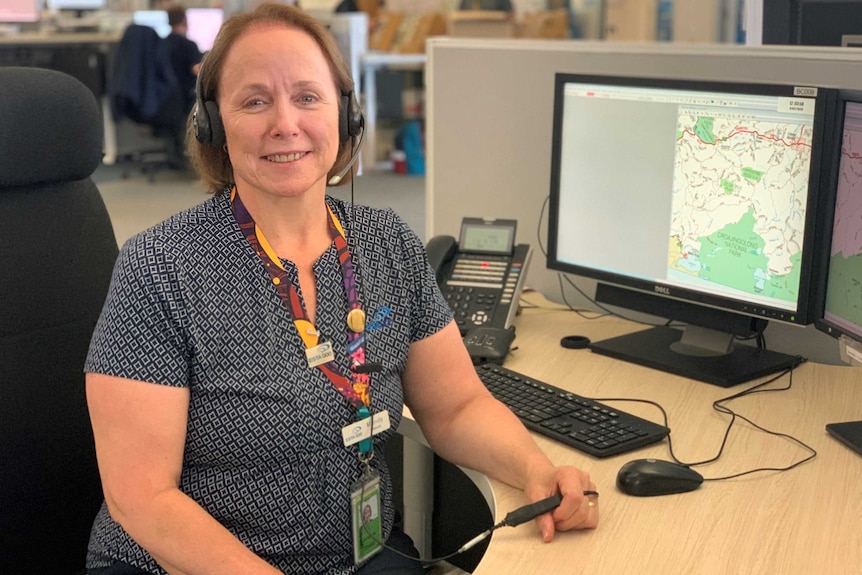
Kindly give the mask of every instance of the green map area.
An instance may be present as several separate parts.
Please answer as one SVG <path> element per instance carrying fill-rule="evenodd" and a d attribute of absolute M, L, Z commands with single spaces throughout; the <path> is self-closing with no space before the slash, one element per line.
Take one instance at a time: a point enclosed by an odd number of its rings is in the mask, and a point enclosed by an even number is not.
<path fill-rule="evenodd" d="M 754 231 L 755 219 L 750 210 L 737 222 L 726 226 L 709 236 L 700 238 L 701 248 L 699 255 L 700 267 L 698 276 L 704 280 L 746 292 L 787 301 L 795 301 L 799 283 L 799 270 L 800 254 L 795 254 L 790 258 L 793 264 L 791 273 L 781 276 L 767 277 L 768 259 L 762 252 L 766 242 Z"/>
<path fill-rule="evenodd" d="M 714 118 L 707 116 L 699 116 L 694 127 L 694 131 L 700 140 L 708 144 L 714 144 L 717 139 L 713 131 L 714 123 Z"/>
<path fill-rule="evenodd" d="M 742 176 L 746 179 L 754 182 L 758 182 L 762 177 L 764 173 L 763 171 L 760 171 L 750 167 L 743 167 Z"/>
<path fill-rule="evenodd" d="M 862 253 L 846 257 L 841 252 L 832 256 L 830 260 L 830 269 L 827 290 L 827 307 L 838 316 L 846 319 L 858 325 L 862 325 Z"/>

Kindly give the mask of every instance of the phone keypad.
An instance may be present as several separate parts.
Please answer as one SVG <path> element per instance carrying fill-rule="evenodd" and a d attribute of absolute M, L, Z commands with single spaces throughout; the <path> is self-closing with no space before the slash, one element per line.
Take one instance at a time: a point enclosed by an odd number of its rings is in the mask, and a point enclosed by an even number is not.
<path fill-rule="evenodd" d="M 450 276 L 443 287 L 443 293 L 453 313 L 463 336 L 469 329 L 490 324 L 495 314 L 495 310 L 501 302 L 501 298 L 509 298 L 504 302 L 507 306 L 512 300 L 512 295 L 520 275 L 521 267 L 520 263 L 512 265 L 511 258 L 504 256 L 499 257 L 473 254 L 462 254 L 456 259 Z"/>
<path fill-rule="evenodd" d="M 459 286 L 444 286 L 443 291 L 444 297 L 452 310 L 456 321 L 462 333 L 473 327 L 484 325 L 490 322 L 495 308 L 499 300 L 500 290 L 493 289 Z"/>

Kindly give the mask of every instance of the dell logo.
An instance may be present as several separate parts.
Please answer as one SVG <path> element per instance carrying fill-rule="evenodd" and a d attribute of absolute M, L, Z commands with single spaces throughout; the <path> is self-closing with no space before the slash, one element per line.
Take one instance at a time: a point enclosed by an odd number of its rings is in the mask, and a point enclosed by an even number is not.
<path fill-rule="evenodd" d="M 657 293 L 670 296 L 670 292 L 669 288 L 661 286 L 654 286 L 654 291 Z"/>
<path fill-rule="evenodd" d="M 816 97 L 818 91 L 816 87 L 794 87 L 794 95 L 802 97 Z"/>

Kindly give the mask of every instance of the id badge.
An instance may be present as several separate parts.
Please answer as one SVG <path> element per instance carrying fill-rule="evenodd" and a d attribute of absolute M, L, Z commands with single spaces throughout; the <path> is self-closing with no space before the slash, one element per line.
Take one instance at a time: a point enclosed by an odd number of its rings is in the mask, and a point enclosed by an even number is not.
<path fill-rule="evenodd" d="M 314 346 L 306 349 L 306 354 L 309 367 L 313 368 L 331 361 L 335 358 L 334 352 L 331 342 L 326 341 Z"/>
<path fill-rule="evenodd" d="M 381 550 L 383 546 L 382 537 L 382 519 L 380 511 L 380 479 L 378 475 L 374 474 L 368 476 L 364 476 L 351 488 L 351 496 L 353 543 L 355 564 L 360 564 Z"/>

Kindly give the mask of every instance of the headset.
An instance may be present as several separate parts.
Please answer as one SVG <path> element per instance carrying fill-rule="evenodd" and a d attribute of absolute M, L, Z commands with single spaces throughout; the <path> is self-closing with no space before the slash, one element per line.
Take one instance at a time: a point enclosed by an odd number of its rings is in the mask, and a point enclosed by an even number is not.
<path fill-rule="evenodd" d="M 359 142 L 354 148 L 349 163 L 328 181 L 328 185 L 337 185 L 356 162 L 365 139 L 365 122 L 364 115 L 355 94 L 354 90 L 346 91 L 342 91 L 339 109 L 339 141 L 342 143 L 361 135 Z M 201 75 L 200 71 L 196 79 L 195 96 L 195 105 L 193 117 L 193 126 L 196 139 L 200 142 L 215 147 L 223 147 L 226 143 L 225 133 L 217 102 L 204 99 L 201 84 Z"/>

